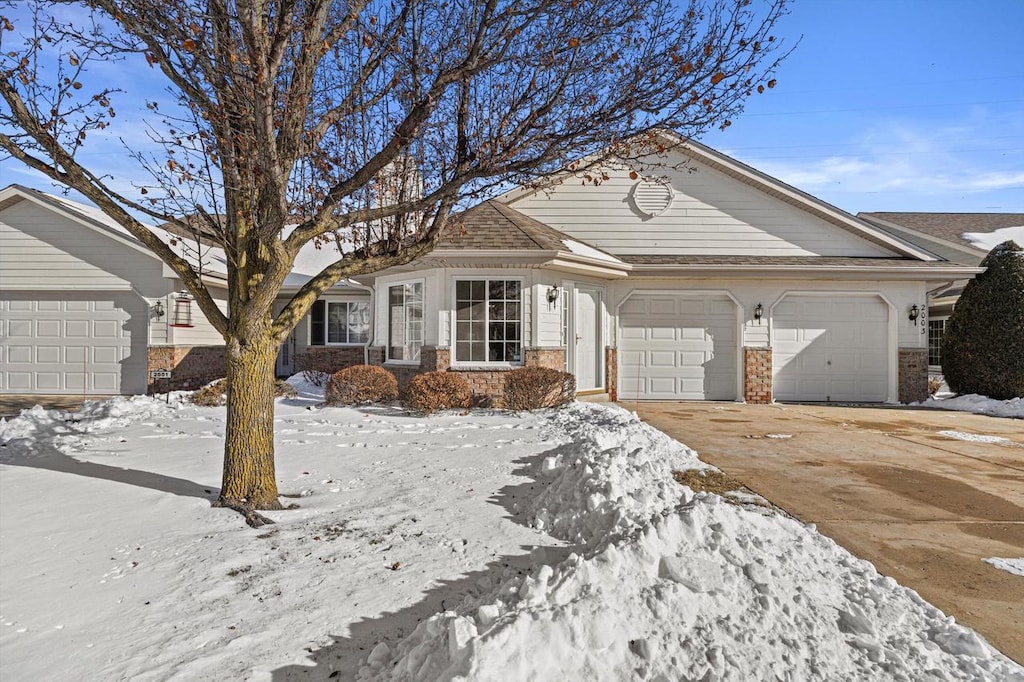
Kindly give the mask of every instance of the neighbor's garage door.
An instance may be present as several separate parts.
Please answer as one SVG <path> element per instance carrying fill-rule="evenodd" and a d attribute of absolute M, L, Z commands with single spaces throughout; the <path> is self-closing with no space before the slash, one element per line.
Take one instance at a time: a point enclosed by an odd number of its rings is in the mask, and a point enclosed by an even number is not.
<path fill-rule="evenodd" d="M 114 394 L 145 391 L 145 322 L 139 323 L 138 317 L 146 315 L 141 300 L 129 293 L 113 292 L 91 292 L 79 294 L 36 292 L 6 292 L 0 295 L 0 357 L 2 361 L 0 372 L 0 392 L 8 394 Z M 135 341 L 142 349 L 132 356 L 133 327 L 140 338 Z M 134 321 L 131 308 L 139 308 Z"/>
<path fill-rule="evenodd" d="M 619 309 L 619 394 L 622 399 L 662 399 L 735 400 L 737 396 L 737 349 L 736 336 L 737 320 L 735 303 L 724 295 L 688 295 L 644 293 L 631 295 Z"/>
<path fill-rule="evenodd" d="M 773 391 L 775 400 L 814 401 L 881 402 L 886 401 L 888 381 L 888 305 L 874 295 L 827 297 L 791 295 L 787 297 L 775 307 L 772 318 L 773 330 Z"/>

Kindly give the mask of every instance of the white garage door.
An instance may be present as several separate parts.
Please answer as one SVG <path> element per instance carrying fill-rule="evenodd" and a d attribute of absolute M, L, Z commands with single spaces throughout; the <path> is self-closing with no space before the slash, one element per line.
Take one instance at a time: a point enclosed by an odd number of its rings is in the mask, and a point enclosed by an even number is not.
<path fill-rule="evenodd" d="M 828 297 L 810 296 L 788 296 L 773 310 L 773 393 L 776 400 L 813 401 L 884 402 L 887 396 L 888 376 L 888 307 L 877 295 Z"/>
<path fill-rule="evenodd" d="M 70 294 L 63 292 L 9 292 L 0 295 L 0 340 L 3 363 L 0 372 L 0 392 L 8 394 L 111 394 L 144 392 L 146 365 L 146 328 L 144 303 L 133 294 L 105 292 Z M 133 355 L 133 330 L 138 348 Z"/>
<path fill-rule="evenodd" d="M 619 376 L 619 394 L 622 399 L 658 399 L 735 400 L 737 395 L 737 349 L 736 336 L 737 320 L 735 304 L 725 295 L 691 295 L 646 293 L 632 295 L 619 309 Z"/>

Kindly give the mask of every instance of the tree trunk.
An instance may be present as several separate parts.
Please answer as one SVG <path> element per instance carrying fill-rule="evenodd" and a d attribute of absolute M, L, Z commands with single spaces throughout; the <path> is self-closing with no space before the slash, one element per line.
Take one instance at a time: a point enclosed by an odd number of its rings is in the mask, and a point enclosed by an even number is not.
<path fill-rule="evenodd" d="M 222 485 L 219 503 L 225 506 L 267 510 L 282 508 L 278 498 L 274 458 L 274 372 L 278 348 L 275 343 L 260 339 L 244 339 L 232 338 L 226 343 L 227 377 L 227 418 Z"/>

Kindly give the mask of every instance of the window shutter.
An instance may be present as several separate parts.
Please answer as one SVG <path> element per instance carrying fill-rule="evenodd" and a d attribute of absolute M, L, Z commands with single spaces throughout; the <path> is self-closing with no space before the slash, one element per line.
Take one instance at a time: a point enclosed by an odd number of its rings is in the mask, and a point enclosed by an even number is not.
<path fill-rule="evenodd" d="M 320 346 L 325 345 L 326 332 L 325 325 L 325 301 L 319 300 L 313 303 L 310 314 L 311 316 L 311 337 L 309 340 L 309 345 Z"/>

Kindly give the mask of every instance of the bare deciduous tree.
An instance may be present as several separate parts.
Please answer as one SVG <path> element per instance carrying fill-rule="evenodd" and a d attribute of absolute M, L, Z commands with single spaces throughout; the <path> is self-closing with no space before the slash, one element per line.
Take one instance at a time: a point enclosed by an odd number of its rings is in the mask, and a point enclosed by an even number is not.
<path fill-rule="evenodd" d="M 608 2 L 604 0 L 349 0 L 51 0 L 10 9 L 1 20 L 0 146 L 6 154 L 89 198 L 171 267 L 225 340 L 229 391 L 221 504 L 245 512 L 251 524 L 267 521 L 255 511 L 280 508 L 274 470 L 273 427 L 273 371 L 278 347 L 318 297 L 340 280 L 410 261 L 431 248 L 453 208 L 498 187 L 534 181 L 574 160 L 608 147 L 627 160 L 641 153 L 646 134 L 662 126 L 691 137 L 712 126 L 726 127 L 748 96 L 773 86 L 780 46 L 771 33 L 787 0 L 659 0 Z M 131 89 L 89 88 L 91 67 L 113 59 L 138 66 L 143 78 L 163 80 L 178 106 L 151 103 L 150 131 L 161 153 L 127 150 L 139 165 L 113 181 L 82 164 L 77 152 L 116 123 L 114 101 L 132 97 Z M 225 250 L 228 262 L 228 315 L 219 310 L 196 269 L 148 229 L 136 215 L 196 231 Z M 272 307 L 300 249 L 311 241 L 333 243 L 339 239 L 355 245 L 300 289 L 276 315 Z M 585 164 L 573 168 L 592 182 Z"/>

